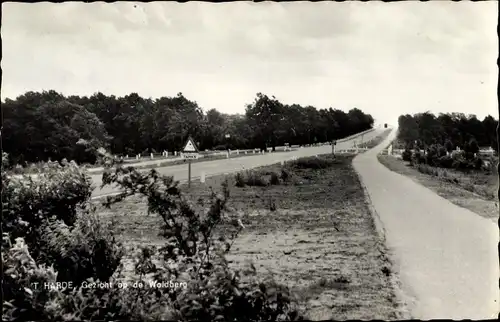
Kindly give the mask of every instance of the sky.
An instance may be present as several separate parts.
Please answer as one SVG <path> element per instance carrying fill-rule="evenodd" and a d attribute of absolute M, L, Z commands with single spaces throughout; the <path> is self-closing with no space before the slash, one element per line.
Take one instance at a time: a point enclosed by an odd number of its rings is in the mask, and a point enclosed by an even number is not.
<path fill-rule="evenodd" d="M 174 96 L 180 92 L 206 110 L 214 108 L 224 113 L 243 113 L 246 105 L 253 102 L 258 92 L 273 96 L 285 104 L 313 105 L 317 108 L 338 108 L 346 111 L 356 107 L 373 116 L 378 123 L 397 124 L 397 117 L 402 114 L 430 111 L 435 113 L 458 112 L 476 115 L 481 118 L 490 114 L 498 119 L 497 82 L 498 37 L 496 33 L 498 6 L 496 1 L 474 3 L 445 1 L 385 3 L 371 2 L 306 2 L 290 3 L 260 2 L 207 3 L 199 2 L 177 3 L 160 2 L 144 3 L 124 2 L 87 4 L 80 2 L 24 4 L 20 3 L 2 3 L 2 23 L 1 32 L 3 47 L 1 96 L 12 99 L 28 91 L 55 90 L 66 95 L 91 95 L 96 92 L 119 96 L 135 92 L 144 97 Z"/>

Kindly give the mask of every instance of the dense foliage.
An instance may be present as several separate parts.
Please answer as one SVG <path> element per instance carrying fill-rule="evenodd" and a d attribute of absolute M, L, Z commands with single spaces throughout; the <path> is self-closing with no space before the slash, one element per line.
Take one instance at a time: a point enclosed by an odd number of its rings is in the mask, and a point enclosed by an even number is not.
<path fill-rule="evenodd" d="M 483 121 L 478 120 L 476 116 L 472 115 L 467 116 L 458 113 L 446 114 L 441 114 L 437 117 L 430 112 L 413 115 L 403 115 L 399 117 L 399 125 L 398 138 L 405 146 L 405 150 L 402 155 L 403 160 L 416 164 L 426 164 L 431 166 L 461 170 L 479 170 L 491 172 L 497 161 L 494 156 L 481 155 L 479 147 L 490 147 L 498 153 L 498 144 L 496 132 L 498 121 L 491 116 L 485 117 Z"/>
<path fill-rule="evenodd" d="M 5 192 L 2 206 L 4 232 L 2 241 L 3 299 L 2 319 L 19 321 L 34 320 L 146 320 L 253 321 L 294 320 L 302 318 L 296 302 L 287 287 L 275 283 L 271 277 L 259 276 L 252 264 L 241 270 L 231 268 L 225 256 L 231 249 L 232 242 L 244 227 L 237 215 L 233 215 L 227 205 L 229 194 L 227 183 L 223 185 L 222 193 L 213 193 L 210 201 L 197 207 L 185 197 L 172 177 L 162 177 L 154 170 L 143 174 L 132 168 L 108 168 L 103 177 L 104 184 L 117 184 L 124 190 L 124 194 L 107 199 L 106 206 L 110 207 L 133 194 L 138 194 L 146 197 L 150 213 L 160 216 L 164 221 L 159 230 L 165 239 L 164 245 L 158 248 L 150 247 L 143 248 L 134 256 L 125 253 L 123 246 L 115 239 L 112 225 L 102 221 L 88 201 L 90 185 L 83 171 L 73 163 L 48 169 L 46 173 L 32 180 L 27 177 L 11 179 L 2 170 L 2 184 Z M 134 271 L 126 271 L 123 258 L 127 254 L 135 260 Z M 166 282 L 168 286 L 154 287 L 150 282 Z M 6 165 L 8 155 L 3 153 L 2 166 Z M 90 285 L 105 285 L 100 287 L 87 287 Z"/>
<path fill-rule="evenodd" d="M 478 147 L 491 147 L 498 152 L 498 145 L 496 131 L 498 121 L 491 116 L 487 116 L 481 121 L 474 115 L 466 115 L 461 113 L 441 114 L 437 117 L 429 112 L 412 115 L 401 115 L 398 120 L 399 125 L 398 136 L 399 140 L 405 144 L 405 148 L 412 149 L 416 147 L 422 149 L 426 149 L 432 145 L 440 145 L 450 152 L 458 147 L 463 150 L 470 150 L 474 153 L 478 151 Z"/>
<path fill-rule="evenodd" d="M 336 109 L 317 109 L 311 106 L 303 107 L 296 104 L 284 105 L 275 98 L 258 93 L 253 103 L 247 105 L 245 115 L 225 115 L 214 109 L 205 112 L 197 103 L 186 98 L 180 92 L 176 97 L 143 98 L 134 93 L 123 97 L 107 96 L 99 92 L 89 97 L 72 96 L 66 97 L 54 91 L 41 92 L 28 92 L 13 100 L 7 99 L 2 103 L 3 115 L 3 149 L 9 153 L 13 164 L 62 159 L 74 160 L 80 163 L 93 163 L 97 160 L 96 147 L 108 148 L 112 154 L 125 156 L 143 153 L 180 150 L 190 134 L 202 149 L 227 148 L 257 148 L 272 147 L 286 143 L 295 144 L 312 144 L 316 142 L 325 142 L 350 135 L 373 127 L 373 117 L 355 108 L 346 113 Z"/>

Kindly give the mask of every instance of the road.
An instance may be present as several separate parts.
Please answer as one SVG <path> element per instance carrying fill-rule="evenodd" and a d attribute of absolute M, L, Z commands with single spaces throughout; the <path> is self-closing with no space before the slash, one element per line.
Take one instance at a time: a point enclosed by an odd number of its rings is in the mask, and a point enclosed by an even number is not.
<path fill-rule="evenodd" d="M 203 172 L 206 177 L 227 173 L 231 173 L 246 169 L 258 167 L 289 160 L 293 157 L 302 157 L 320 154 L 331 153 L 331 145 L 325 145 L 323 146 L 299 148 L 293 151 L 276 153 L 267 153 L 260 156 L 252 156 L 201 162 L 192 164 L 192 179 L 197 180 Z M 158 172 L 164 175 L 168 175 L 173 176 L 175 180 L 186 181 L 188 177 L 188 164 L 179 165 L 156 168 Z M 101 189 L 102 179 L 102 174 L 89 174 L 95 187 L 92 196 L 94 198 L 99 198 L 108 195 L 115 194 L 119 191 L 117 187 L 107 186 Z M 360 141 L 360 139 L 355 137 L 354 139 L 338 140 L 336 150 L 351 148 L 354 140 Z M 370 140 L 381 134 L 385 130 L 377 128 L 363 135 L 363 141 L 365 142 Z M 143 171 L 151 171 L 149 169 Z"/>
<path fill-rule="evenodd" d="M 430 319 L 489 319 L 498 317 L 499 307 L 499 264 L 497 247 L 499 238 L 499 233 L 497 225 L 440 197 L 428 189 L 405 177 L 389 170 L 377 161 L 376 156 L 390 141 L 396 135 L 394 130 L 383 143 L 368 152 L 356 156 L 353 163 L 367 191 L 375 210 L 379 228 L 385 235 L 387 245 L 391 251 L 395 265 L 395 269 L 399 272 L 402 285 L 402 290 L 413 318 L 425 320 Z"/>

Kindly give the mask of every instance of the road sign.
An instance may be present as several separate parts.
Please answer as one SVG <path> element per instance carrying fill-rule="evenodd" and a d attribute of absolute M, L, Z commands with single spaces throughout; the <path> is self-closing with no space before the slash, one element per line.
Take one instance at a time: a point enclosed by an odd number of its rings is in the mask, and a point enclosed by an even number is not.
<path fill-rule="evenodd" d="M 195 144 L 193 139 L 190 137 L 189 137 L 187 142 L 183 150 L 183 152 L 199 152 L 198 149 Z"/>
<path fill-rule="evenodd" d="M 191 185 L 191 160 L 193 159 L 197 159 L 199 155 L 198 153 L 199 151 L 194 141 L 190 136 L 183 150 L 183 158 L 187 160 L 188 160 L 188 187 L 192 186 Z"/>
<path fill-rule="evenodd" d="M 197 153 L 183 153 L 183 158 L 185 159 L 189 159 L 189 160 L 193 159 L 197 159 L 199 158 L 199 154 Z"/>

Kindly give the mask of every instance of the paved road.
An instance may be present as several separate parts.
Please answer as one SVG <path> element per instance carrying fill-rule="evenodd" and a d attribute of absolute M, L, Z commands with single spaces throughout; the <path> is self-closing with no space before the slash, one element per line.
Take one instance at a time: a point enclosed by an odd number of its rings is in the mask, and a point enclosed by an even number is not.
<path fill-rule="evenodd" d="M 181 161 L 184 159 L 179 156 L 177 157 L 171 157 L 167 158 L 163 157 L 158 157 L 154 159 L 144 158 L 138 161 L 132 160 L 125 161 L 125 166 L 141 167 L 159 164 L 164 163 Z M 212 156 L 224 156 L 226 153 L 226 151 L 212 151 L 207 153 L 200 153 L 201 155 Z M 244 154 L 246 152 L 253 155 L 253 150 L 230 150 L 230 155 L 237 155 L 238 151 L 240 154 Z M 92 173 L 97 172 L 101 172 L 105 169 L 102 167 L 96 167 L 92 168 L 88 168 L 86 172 Z M 276 147 L 276 151 L 284 151 L 285 147 L 284 146 Z M 298 148 L 297 146 L 293 149 Z"/>
<path fill-rule="evenodd" d="M 274 163 L 289 160 L 293 157 L 297 157 L 312 156 L 318 154 L 323 154 L 331 152 L 331 145 L 324 146 L 301 148 L 289 152 L 271 153 L 267 153 L 261 156 L 252 156 L 201 162 L 192 164 L 192 178 L 196 180 L 204 172 L 207 177 L 220 174 L 236 172 L 245 169 L 249 169 Z M 174 176 L 174 180 L 185 181 L 188 177 L 188 168 L 187 164 L 156 168 L 161 174 Z M 96 188 L 93 192 L 92 197 L 96 198 L 112 194 L 120 191 L 115 187 L 107 186 L 100 190 L 102 174 L 89 175 Z M 336 148 L 337 150 L 351 148 L 353 144 L 353 139 L 359 142 L 359 138 L 338 141 Z M 365 142 L 381 134 L 385 129 L 376 129 L 363 135 L 363 139 Z M 144 171 L 150 171 L 149 169 Z"/>
<path fill-rule="evenodd" d="M 353 164 L 366 188 L 384 231 L 387 243 L 392 252 L 396 267 L 399 272 L 412 317 L 418 319 L 489 319 L 498 317 L 499 305 L 499 264 L 497 248 L 499 233 L 497 225 L 490 220 L 481 217 L 468 210 L 455 205 L 408 178 L 387 169 L 376 160 L 376 156 L 390 141 L 395 134 L 394 130 L 383 144 L 355 158 Z"/>

